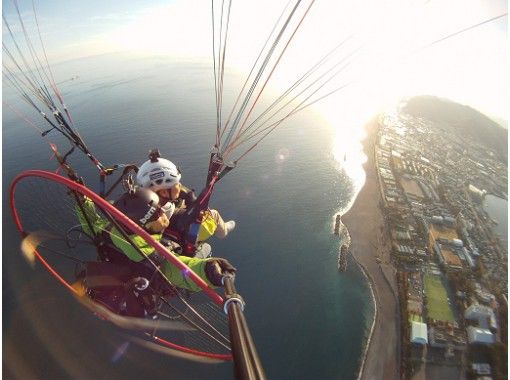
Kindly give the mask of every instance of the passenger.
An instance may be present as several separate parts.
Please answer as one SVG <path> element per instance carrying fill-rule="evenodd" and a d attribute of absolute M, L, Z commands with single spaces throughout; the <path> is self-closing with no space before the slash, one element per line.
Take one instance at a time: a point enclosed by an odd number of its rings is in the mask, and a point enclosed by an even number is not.
<path fill-rule="evenodd" d="M 171 218 L 172 227 L 177 224 L 180 216 L 185 212 L 187 208 L 194 200 L 194 195 L 192 191 L 181 185 L 181 173 L 177 166 L 170 161 L 160 157 L 159 150 L 152 150 L 149 154 L 149 160 L 142 164 L 138 171 L 136 178 L 137 184 L 141 187 L 150 189 L 156 192 L 160 198 L 160 205 L 170 219 Z M 218 211 L 213 209 L 206 210 L 205 221 L 201 227 L 209 233 L 221 239 L 226 237 L 235 227 L 236 223 L 232 220 L 225 222 Z M 206 223 L 209 216 L 214 222 L 215 226 Z M 208 237 L 206 232 L 204 238 L 198 240 L 203 241 Z"/>
<path fill-rule="evenodd" d="M 170 282 L 177 287 L 195 291 L 202 290 L 185 273 L 160 256 L 141 236 L 134 234 L 129 235 L 129 239 L 125 239 L 122 233 L 107 220 L 98 214 L 93 202 L 87 198 L 83 198 L 82 207 L 76 206 L 77 215 L 84 232 L 92 236 L 97 235 L 101 236 L 106 242 L 114 247 L 132 261 L 139 263 L 149 259 L 160 265 L 160 269 Z M 159 201 L 157 194 L 150 190 L 138 188 L 133 193 L 124 193 L 113 205 L 148 232 L 157 242 L 161 240 L 164 229 L 168 227 L 169 221 L 167 216 L 158 205 Z M 180 261 L 184 263 L 210 286 L 222 286 L 222 272 L 235 272 L 236 270 L 228 260 L 220 258 L 194 258 L 176 255 Z M 90 231 L 89 223 L 95 232 Z M 137 247 L 133 247 L 129 240 Z"/>

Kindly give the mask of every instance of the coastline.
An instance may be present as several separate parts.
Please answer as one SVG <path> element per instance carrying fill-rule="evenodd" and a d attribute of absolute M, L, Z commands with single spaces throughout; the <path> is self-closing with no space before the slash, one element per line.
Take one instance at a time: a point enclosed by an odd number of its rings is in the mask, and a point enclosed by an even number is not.
<path fill-rule="evenodd" d="M 360 365 L 359 367 L 357 380 L 361 380 L 363 375 L 369 348 L 371 343 L 371 341 L 375 326 L 375 323 L 377 319 L 377 302 L 375 296 L 374 290 L 372 285 L 373 281 L 370 278 L 368 273 L 364 267 L 360 263 L 356 261 L 357 264 L 360 269 L 368 282 L 372 300 L 374 304 L 374 314 L 372 322 L 368 336 L 364 346 L 363 353 L 361 357 Z"/>
<path fill-rule="evenodd" d="M 370 288 L 374 302 L 374 318 L 361 361 L 358 379 L 399 379 L 400 365 L 400 346 L 398 301 L 396 293 L 396 287 L 395 271 L 390 259 L 391 248 L 386 237 L 384 219 L 379 206 L 381 195 L 376 170 L 374 149 L 378 128 L 378 123 L 376 119 L 366 126 L 367 135 L 363 142 L 363 150 L 368 159 L 364 166 L 366 180 L 351 208 L 342 216 L 342 220 L 347 227 L 351 236 L 351 254 L 369 282 Z"/>

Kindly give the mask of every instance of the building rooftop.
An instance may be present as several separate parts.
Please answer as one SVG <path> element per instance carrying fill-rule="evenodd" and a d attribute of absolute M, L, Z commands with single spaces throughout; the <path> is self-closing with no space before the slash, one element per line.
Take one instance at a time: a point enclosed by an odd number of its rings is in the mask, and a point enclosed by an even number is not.
<path fill-rule="evenodd" d="M 467 329 L 468 339 L 469 343 L 494 344 L 496 340 L 495 336 L 490 330 L 472 326 L 468 326 Z"/>
<path fill-rule="evenodd" d="M 445 261 L 445 262 L 448 266 L 457 267 L 462 267 L 462 263 L 458 255 L 454 252 L 448 248 L 441 246 L 441 253 Z"/>
<path fill-rule="evenodd" d="M 490 375 L 491 373 L 491 366 L 487 363 L 473 363 L 472 366 L 473 371 L 478 375 Z"/>
<path fill-rule="evenodd" d="M 427 325 L 424 323 L 415 321 L 411 321 L 411 341 L 412 343 L 423 344 L 423 345 L 428 343 L 427 330 Z"/>
<path fill-rule="evenodd" d="M 497 329 L 497 323 L 495 315 L 493 310 L 489 307 L 483 305 L 477 304 L 471 304 L 465 311 L 464 315 L 466 319 L 473 320 L 477 320 L 479 327 L 484 328 L 490 328 Z"/>
<path fill-rule="evenodd" d="M 455 229 L 442 226 L 435 224 L 430 224 L 429 228 L 429 232 L 432 237 L 436 240 L 440 238 L 446 239 L 450 241 L 455 239 L 459 239 L 459 238 Z"/>

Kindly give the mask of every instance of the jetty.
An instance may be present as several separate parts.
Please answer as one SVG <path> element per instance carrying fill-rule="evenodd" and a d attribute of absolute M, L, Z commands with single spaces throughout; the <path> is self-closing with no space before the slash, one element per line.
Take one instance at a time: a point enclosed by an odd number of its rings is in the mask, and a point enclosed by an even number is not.
<path fill-rule="evenodd" d="M 339 250 L 338 259 L 338 270 L 341 272 L 345 272 L 347 268 L 347 256 L 349 252 L 349 246 L 346 244 L 342 244 Z"/>
<path fill-rule="evenodd" d="M 336 217 L 334 230 L 334 234 L 336 235 L 340 235 L 340 230 L 342 225 L 343 225 L 341 221 L 341 215 L 339 214 L 337 214 Z"/>
<path fill-rule="evenodd" d="M 335 218 L 334 234 L 338 236 L 340 241 L 338 253 L 338 272 L 345 272 L 347 268 L 347 257 L 350 249 L 351 241 L 350 235 L 348 230 L 341 220 L 341 214 L 337 214 Z"/>

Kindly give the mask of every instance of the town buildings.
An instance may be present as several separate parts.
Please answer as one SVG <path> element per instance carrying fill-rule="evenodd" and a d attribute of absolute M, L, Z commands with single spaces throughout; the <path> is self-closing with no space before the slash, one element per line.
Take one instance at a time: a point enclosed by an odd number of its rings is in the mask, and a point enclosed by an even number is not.
<path fill-rule="evenodd" d="M 399 112 L 382 116 L 374 153 L 381 196 L 381 204 L 391 240 L 393 262 L 398 271 L 399 286 L 405 299 L 401 299 L 402 311 L 403 346 L 410 345 L 415 348 L 404 352 L 403 360 L 416 363 L 446 363 L 450 365 L 467 366 L 466 353 L 475 345 L 491 345 L 502 341 L 498 319 L 500 303 L 507 300 L 507 243 L 494 232 L 494 222 L 483 208 L 483 200 L 487 193 L 507 199 L 507 166 L 491 151 L 460 131 L 456 133 L 454 128 L 440 128 L 430 121 Z M 488 364 L 472 363 L 471 371 L 486 373 Z"/>

